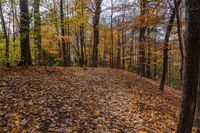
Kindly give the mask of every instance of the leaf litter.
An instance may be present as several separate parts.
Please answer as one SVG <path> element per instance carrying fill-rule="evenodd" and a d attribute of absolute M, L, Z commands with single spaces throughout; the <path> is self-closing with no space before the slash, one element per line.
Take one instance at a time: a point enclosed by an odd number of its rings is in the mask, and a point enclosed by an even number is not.
<path fill-rule="evenodd" d="M 14 68 L 10 70 L 0 70 L 0 132 L 27 133 L 63 132 L 70 133 L 94 133 L 98 132 L 103 133 L 156 133 L 160 132 L 167 133 L 175 132 L 179 111 L 181 93 L 167 86 L 165 92 L 160 92 L 157 82 L 144 78 L 132 73 L 120 70 L 105 68 L 73 68 L 51 67 L 33 67 L 28 69 Z"/>

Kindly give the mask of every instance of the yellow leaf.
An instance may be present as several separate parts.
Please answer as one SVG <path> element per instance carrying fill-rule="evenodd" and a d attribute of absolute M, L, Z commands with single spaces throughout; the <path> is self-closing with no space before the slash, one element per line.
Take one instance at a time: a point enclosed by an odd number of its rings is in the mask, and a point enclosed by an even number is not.
<path fill-rule="evenodd" d="M 14 114 L 12 118 L 14 120 L 21 120 L 23 117 L 23 115 L 19 114 Z"/>
<path fill-rule="evenodd" d="M 22 129 L 22 126 L 18 125 L 20 126 L 17 126 L 11 129 L 13 130 L 10 132 L 15 133 L 20 133 Z"/>
<path fill-rule="evenodd" d="M 142 130 L 137 133 L 148 133 L 146 131 L 142 131 Z"/>
<path fill-rule="evenodd" d="M 94 116 L 98 117 L 100 114 L 100 112 L 99 111 L 95 111 L 94 114 Z"/>

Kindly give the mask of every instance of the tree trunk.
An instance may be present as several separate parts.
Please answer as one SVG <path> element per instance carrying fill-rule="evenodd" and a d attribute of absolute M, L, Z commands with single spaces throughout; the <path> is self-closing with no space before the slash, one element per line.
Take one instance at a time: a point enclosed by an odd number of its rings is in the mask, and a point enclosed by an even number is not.
<path fill-rule="evenodd" d="M 154 68 L 154 77 L 153 75 L 155 81 L 156 79 L 157 81 L 157 53 L 156 55 L 157 49 L 156 50 L 157 44 L 157 33 L 155 33 L 154 42 L 155 46 L 154 44 L 154 66 L 153 64 Z"/>
<path fill-rule="evenodd" d="M 163 56 L 163 67 L 161 79 L 160 84 L 160 90 L 164 91 L 164 88 L 167 76 L 168 66 L 168 44 L 171 32 L 173 25 L 174 20 L 176 15 L 176 8 L 174 8 L 173 10 L 172 8 L 172 13 L 168 23 L 166 32 L 165 37 L 164 43 L 163 47 L 164 45 Z M 178 8 L 181 2 L 181 0 L 178 0 L 177 5 L 176 3 L 177 7 Z"/>
<path fill-rule="evenodd" d="M 6 56 L 6 67 L 10 67 L 9 54 L 9 44 L 10 46 L 9 40 L 9 36 L 7 32 L 6 25 L 3 13 L 2 4 L 2 0 L 0 0 L 0 14 L 2 29 L 4 34 L 6 45 L 5 58 Z"/>
<path fill-rule="evenodd" d="M 197 99 L 196 106 L 195 119 L 195 125 L 197 128 L 197 132 L 199 133 L 200 131 L 200 67 L 199 69 L 199 79 L 198 86 Z"/>
<path fill-rule="evenodd" d="M 180 20 L 179 11 L 177 4 L 177 2 L 178 1 L 174 0 L 175 8 L 176 12 L 177 26 L 178 39 L 179 43 L 181 58 L 181 66 L 180 70 L 181 82 L 182 82 L 183 78 L 182 74 L 183 76 L 183 70 L 184 58 L 184 54 L 182 41 L 181 30 L 181 24 Z"/>
<path fill-rule="evenodd" d="M 111 21 L 110 25 L 111 39 L 111 55 L 110 59 L 111 57 L 110 67 L 113 68 L 114 66 L 114 45 L 113 47 L 114 43 L 113 30 L 113 3 L 114 5 L 113 0 L 111 0 L 111 12 L 110 21 Z"/>
<path fill-rule="evenodd" d="M 36 52 L 36 65 L 41 65 L 42 63 L 42 54 L 41 39 L 41 23 L 40 12 L 39 7 L 40 9 L 40 0 L 34 0 L 34 42 L 36 49 L 35 48 Z"/>
<path fill-rule="evenodd" d="M 145 76 L 145 37 L 146 27 L 142 26 L 140 27 L 139 42 L 139 73 L 141 76 Z M 139 13 L 143 16 L 145 15 L 146 11 L 146 0 L 141 0 L 140 3 L 141 13 Z"/>
<path fill-rule="evenodd" d="M 12 15 L 12 24 L 13 22 L 12 27 L 12 39 L 13 47 L 13 51 L 16 51 L 16 33 L 15 26 L 15 22 L 17 22 L 17 20 L 15 20 L 16 13 L 15 10 L 16 10 L 14 6 L 15 0 L 10 0 L 11 9 Z"/>
<path fill-rule="evenodd" d="M 81 52 L 81 58 L 80 65 L 82 68 L 85 64 L 85 55 L 84 51 L 85 41 L 85 24 L 83 24 L 85 23 L 81 24 L 80 29 L 80 38 Z M 81 3 L 81 16 L 84 17 L 84 4 L 82 0 Z"/>
<path fill-rule="evenodd" d="M 80 66 L 83 67 L 84 65 L 85 60 L 84 62 L 85 59 L 83 58 L 85 57 L 84 52 L 84 44 L 85 46 L 84 41 L 84 24 L 80 26 L 80 38 L 81 52 L 81 60 L 80 58 L 81 62 L 80 60 Z"/>
<path fill-rule="evenodd" d="M 120 31 L 118 31 L 118 42 L 117 55 L 117 69 L 121 69 L 121 44 L 120 35 Z"/>
<path fill-rule="evenodd" d="M 106 40 L 107 42 L 106 37 L 106 32 L 107 34 L 106 29 L 104 33 L 104 37 L 103 50 L 103 60 L 102 58 L 103 62 L 103 67 L 106 67 Z"/>
<path fill-rule="evenodd" d="M 148 39 L 147 37 L 148 43 L 148 47 L 147 60 L 147 77 L 150 78 L 151 78 L 151 50 L 150 37 L 150 31 L 148 28 Z"/>
<path fill-rule="evenodd" d="M 199 9 L 200 5 L 200 1 L 194 0 L 186 0 L 186 16 L 187 20 L 186 33 L 187 33 L 186 38 L 186 44 L 185 42 L 186 48 L 186 53 L 184 71 L 183 95 L 181 110 L 177 131 L 177 133 L 191 133 L 192 131 L 193 124 L 195 113 L 198 88 L 198 81 L 200 62 L 200 36 L 199 38 L 200 30 L 200 25 L 199 27 L 200 19 L 200 14 Z"/>
<path fill-rule="evenodd" d="M 67 45 L 67 49 L 66 47 L 67 53 L 66 52 L 67 55 L 67 66 L 70 66 L 71 64 L 71 45 L 69 44 L 71 44 L 68 40 Z M 67 8 L 66 15 L 68 20 L 69 18 L 69 0 L 66 0 L 66 3 L 67 7 L 65 8 Z M 66 35 L 69 37 L 70 37 L 70 25 L 71 24 L 67 23 Z"/>
<path fill-rule="evenodd" d="M 75 38 L 76 38 L 76 47 L 74 47 L 79 63 L 79 64 L 81 66 L 81 52 L 80 52 L 80 46 L 79 46 L 79 35 L 77 30 L 75 30 Z M 76 47 L 77 47 L 77 48 Z"/>
<path fill-rule="evenodd" d="M 67 59 L 66 44 L 64 38 L 65 34 L 64 23 L 64 9 L 63 8 L 64 4 L 63 0 L 60 0 L 60 13 L 61 25 L 61 29 L 62 43 L 62 48 L 63 62 L 63 66 L 67 67 L 66 66 L 68 65 L 67 60 Z"/>
<path fill-rule="evenodd" d="M 125 70 L 125 62 L 126 64 L 125 59 L 125 52 L 126 38 L 126 33 L 125 29 L 122 29 L 122 69 Z"/>
<path fill-rule="evenodd" d="M 98 52 L 99 36 L 99 26 L 98 28 L 100 20 L 101 8 L 102 0 L 95 0 L 94 2 L 95 12 L 94 10 L 93 25 L 93 36 L 94 34 L 93 39 L 93 45 L 92 60 L 92 65 L 93 67 L 97 67 L 98 63 Z"/>
<path fill-rule="evenodd" d="M 131 33 L 131 39 L 130 50 L 130 54 L 129 52 L 130 56 L 129 54 L 130 58 L 129 56 L 130 60 L 129 67 L 131 70 L 132 72 L 133 68 L 132 70 L 133 64 L 132 60 L 133 62 L 134 53 L 134 30 L 132 30 Z"/>
<path fill-rule="evenodd" d="M 21 51 L 21 59 L 19 65 L 25 65 L 27 66 L 32 65 L 31 54 L 30 48 L 29 33 L 30 32 L 29 29 L 29 15 L 28 0 L 20 0 L 20 31 L 21 39 L 20 37 Z"/>
<path fill-rule="evenodd" d="M 147 64 L 147 78 L 151 78 L 151 47 L 148 43 L 148 55 L 147 59 L 148 57 Z"/>

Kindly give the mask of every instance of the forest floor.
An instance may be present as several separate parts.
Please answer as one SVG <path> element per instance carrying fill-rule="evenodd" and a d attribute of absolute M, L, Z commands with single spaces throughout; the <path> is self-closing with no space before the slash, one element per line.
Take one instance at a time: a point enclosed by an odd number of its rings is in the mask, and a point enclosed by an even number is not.
<path fill-rule="evenodd" d="M 159 91 L 159 88 L 157 82 L 144 78 L 132 73 L 120 70 L 105 68 L 72 68 L 50 67 L 35 67 L 27 69 L 15 68 L 8 70 L 2 68 L 0 71 L 0 132 L 24 133 L 29 132 L 35 133 L 40 132 L 53 132 L 94 133 L 98 132 L 103 133 L 146 133 L 144 132 L 153 133 L 170 133 L 175 131 L 178 118 L 180 103 L 181 92 L 167 86 L 164 92 Z"/>

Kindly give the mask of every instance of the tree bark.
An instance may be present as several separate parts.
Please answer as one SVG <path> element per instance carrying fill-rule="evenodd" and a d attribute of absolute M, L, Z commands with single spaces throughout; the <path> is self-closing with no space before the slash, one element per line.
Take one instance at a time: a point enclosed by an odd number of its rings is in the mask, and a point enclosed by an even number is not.
<path fill-rule="evenodd" d="M 98 28 L 100 20 L 101 8 L 102 0 L 94 0 L 94 5 L 93 5 L 95 9 L 94 13 L 93 22 L 93 35 L 94 33 L 93 40 L 93 45 L 92 60 L 92 65 L 93 67 L 97 67 L 98 63 L 98 52 L 99 36 L 99 26 Z"/>
<path fill-rule="evenodd" d="M 167 76 L 168 66 L 168 45 L 170 36 L 173 25 L 174 20 L 176 15 L 176 8 L 173 8 L 172 11 L 172 13 L 168 23 L 166 32 L 165 36 L 164 45 L 163 43 L 164 48 L 163 53 L 163 67 L 161 79 L 160 84 L 160 90 L 163 91 L 164 91 L 164 88 Z M 181 2 L 181 0 L 178 0 L 177 5 L 176 3 L 177 7 L 178 8 Z"/>
<path fill-rule="evenodd" d="M 177 131 L 177 133 L 191 133 L 193 125 L 195 113 L 197 96 L 198 88 L 198 81 L 200 61 L 200 36 L 199 38 L 200 30 L 200 25 L 199 27 L 200 19 L 200 13 L 199 9 L 200 5 L 200 1 L 194 0 L 186 0 L 186 18 L 187 22 L 186 31 L 187 35 L 186 36 L 186 42 L 185 44 L 186 48 L 186 53 L 184 71 L 184 77 L 183 92 L 183 96 L 181 110 Z"/>
<path fill-rule="evenodd" d="M 129 59 L 130 57 L 129 61 L 130 59 L 129 66 L 130 70 L 131 68 L 131 71 L 133 71 L 132 66 L 133 68 L 133 64 L 132 60 L 133 62 L 134 52 L 134 31 L 132 28 L 131 35 L 131 41 L 130 48 Z"/>
<path fill-rule="evenodd" d="M 157 53 L 156 55 L 157 49 L 156 50 L 157 44 L 157 34 L 155 31 L 154 44 L 155 44 L 154 47 L 154 66 L 153 64 L 154 68 L 154 77 L 153 75 L 155 81 L 156 79 L 157 81 Z"/>
<path fill-rule="evenodd" d="M 67 54 L 66 52 L 67 56 L 67 66 L 70 66 L 71 64 L 71 45 L 69 44 L 71 44 L 68 40 L 67 44 L 67 48 L 66 46 Z M 66 0 L 66 5 L 67 5 L 66 9 L 67 7 L 66 14 L 68 20 L 69 18 L 69 0 Z M 70 25 L 71 24 L 67 23 L 66 35 L 69 37 L 70 37 Z"/>
<path fill-rule="evenodd" d="M 111 21 L 110 25 L 111 39 L 111 55 L 110 59 L 111 57 L 110 67 L 113 68 L 114 66 L 114 45 L 113 47 L 114 43 L 113 30 L 113 3 L 114 5 L 113 0 L 111 0 L 111 12 L 110 21 Z"/>
<path fill-rule="evenodd" d="M 174 0 L 175 8 L 176 12 L 177 26 L 178 39 L 179 43 L 181 58 L 181 66 L 180 71 L 181 81 L 182 83 L 183 77 L 182 74 L 183 76 L 183 71 L 184 57 L 184 53 L 182 41 L 181 30 L 181 24 L 180 20 L 179 11 L 177 4 L 177 0 Z"/>
<path fill-rule="evenodd" d="M 82 68 L 85 64 L 85 56 L 84 52 L 85 38 L 85 27 L 84 22 L 82 25 L 81 23 L 80 30 L 80 38 L 81 52 L 81 58 L 80 65 Z M 81 3 L 81 16 L 84 17 L 84 4 L 82 0 Z"/>
<path fill-rule="evenodd" d="M 10 0 L 11 9 L 12 15 L 12 24 L 13 22 L 12 29 L 12 36 L 13 50 L 14 52 L 16 49 L 16 33 L 15 26 L 15 22 L 18 22 L 18 19 L 17 21 L 15 15 L 16 17 L 16 10 L 14 6 L 16 5 L 14 5 L 15 1 L 16 0 Z"/>
<path fill-rule="evenodd" d="M 28 0 L 20 0 L 20 31 L 21 39 L 20 37 L 21 51 L 21 59 L 19 65 L 25 66 L 29 66 L 33 64 L 32 63 L 30 47 L 29 32 L 30 32 L 29 29 L 29 15 Z"/>
<path fill-rule="evenodd" d="M 118 31 L 118 42 L 117 55 L 117 69 L 121 69 L 121 44 L 120 35 L 120 31 Z"/>
<path fill-rule="evenodd" d="M 103 62 L 103 67 L 106 67 L 106 43 L 107 45 L 106 40 L 107 42 L 106 38 L 107 40 L 106 35 L 107 33 L 105 29 L 104 33 L 104 37 L 103 50 L 103 60 L 102 58 Z"/>
<path fill-rule="evenodd" d="M 84 44 L 85 46 L 84 42 L 85 44 L 84 37 L 84 25 L 83 23 L 80 27 L 80 40 L 81 52 L 81 56 L 80 61 L 81 59 L 80 64 L 80 66 L 83 67 L 84 65 L 85 60 L 84 62 L 85 59 L 84 56 L 85 58 L 84 51 Z"/>
<path fill-rule="evenodd" d="M 140 31 L 139 38 L 139 73 L 141 76 L 145 76 L 145 38 L 146 26 L 141 26 L 139 30 Z M 140 3 L 141 12 L 140 15 L 143 16 L 145 15 L 146 11 L 146 0 L 141 0 Z"/>
<path fill-rule="evenodd" d="M 0 0 L 0 16 L 1 20 L 2 24 L 1 22 L 3 33 L 4 33 L 6 48 L 5 52 L 6 62 L 6 67 L 10 67 L 9 54 L 9 47 L 10 43 L 9 40 L 9 36 L 7 32 L 6 25 L 3 13 L 2 0 Z"/>
<path fill-rule="evenodd" d="M 147 60 L 147 71 L 146 69 L 147 75 L 145 75 L 149 78 L 151 78 L 151 50 L 150 37 L 150 31 L 148 28 L 148 35 L 147 39 L 148 47 Z"/>
<path fill-rule="evenodd" d="M 40 8 L 39 10 L 40 6 L 40 0 L 34 0 L 34 41 L 36 53 L 36 65 L 41 65 L 42 63 L 42 53 L 41 38 L 41 23 L 40 12 Z"/>
<path fill-rule="evenodd" d="M 63 8 L 64 4 L 63 0 L 60 0 L 60 13 L 61 25 L 61 29 L 62 43 L 62 50 L 63 62 L 63 66 L 65 66 L 65 68 L 68 64 L 67 59 L 66 44 L 64 38 L 65 34 L 64 23 L 64 9 Z"/>
<path fill-rule="evenodd" d="M 199 133 L 200 131 L 200 67 L 199 69 L 199 79 L 198 86 L 197 99 L 196 106 L 195 119 L 195 125 L 197 128 L 197 133 Z"/>
<path fill-rule="evenodd" d="M 122 48 L 121 46 L 122 52 L 122 57 L 121 61 L 122 65 L 122 69 L 125 70 L 125 62 L 126 64 L 125 57 L 125 52 L 126 38 L 126 27 L 123 25 L 121 30 L 122 34 L 121 32 L 121 39 L 122 37 L 121 42 Z M 126 9 L 124 9 L 123 12 L 122 19 L 122 23 L 126 22 L 125 21 L 125 15 L 126 11 L 125 13 Z"/>

